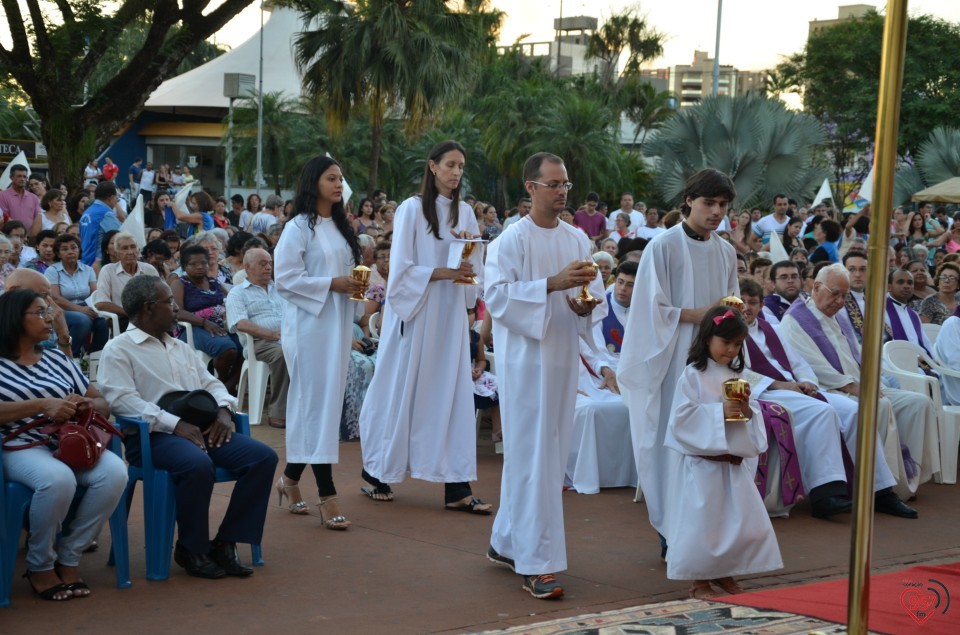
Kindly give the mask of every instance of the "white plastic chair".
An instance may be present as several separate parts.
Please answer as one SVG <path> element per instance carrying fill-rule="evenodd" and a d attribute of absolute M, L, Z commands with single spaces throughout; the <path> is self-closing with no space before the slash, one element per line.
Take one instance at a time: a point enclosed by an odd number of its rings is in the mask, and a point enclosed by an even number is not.
<path fill-rule="evenodd" d="M 368 321 L 368 327 L 371 335 L 371 339 L 375 340 L 379 340 L 380 318 L 381 315 L 379 311 L 371 315 Z"/>
<path fill-rule="evenodd" d="M 177 321 L 180 327 L 185 330 L 187 338 L 187 342 L 194 351 L 198 358 L 200 360 L 204 367 L 209 367 L 210 362 L 212 359 L 209 355 L 197 349 L 195 345 L 193 330 L 193 325 L 187 322 L 181 321 Z"/>
<path fill-rule="evenodd" d="M 252 335 L 238 331 L 246 354 L 241 370 L 237 395 L 242 405 L 245 392 L 247 393 L 248 411 L 250 425 L 260 425 L 262 418 L 262 414 L 265 403 L 267 385 L 270 377 L 269 364 L 257 360 L 254 349 L 254 339 Z"/>
<path fill-rule="evenodd" d="M 104 318 L 109 322 L 111 329 L 111 339 L 117 337 L 121 334 L 120 326 L 119 315 L 113 312 L 95 309 L 100 317 Z"/>
<path fill-rule="evenodd" d="M 918 359 L 922 361 L 939 374 L 960 378 L 960 372 L 942 366 L 930 357 L 922 348 L 910 342 L 895 340 L 886 343 L 883 348 L 883 358 L 889 369 L 889 373 L 900 382 L 901 388 L 929 396 L 933 401 L 937 418 L 941 471 L 936 481 L 945 484 L 953 484 L 957 483 L 958 454 L 960 450 L 960 406 L 944 406 L 939 383 L 935 378 L 927 376 L 920 369 Z"/>
<path fill-rule="evenodd" d="M 940 331 L 941 325 L 930 323 L 923 323 L 922 326 L 922 331 L 926 336 L 931 343 L 935 342 Z"/>

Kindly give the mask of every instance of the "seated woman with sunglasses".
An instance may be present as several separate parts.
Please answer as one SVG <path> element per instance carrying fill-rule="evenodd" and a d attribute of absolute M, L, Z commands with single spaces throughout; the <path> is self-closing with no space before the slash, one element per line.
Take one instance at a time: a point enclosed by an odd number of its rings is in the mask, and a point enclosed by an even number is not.
<path fill-rule="evenodd" d="M 103 397 L 64 353 L 39 346 L 50 337 L 53 326 L 53 313 L 40 294 L 27 290 L 15 290 L 0 296 L 0 432 L 3 438 L 3 470 L 6 479 L 23 484 L 34 491 L 29 513 L 30 534 L 27 544 L 27 578 L 34 592 L 45 600 L 61 601 L 89 596 L 90 589 L 81 578 L 78 567 L 82 551 L 95 540 L 97 532 L 116 507 L 127 482 L 126 466 L 114 453 L 105 452 L 93 468 L 76 471 L 53 456 L 54 449 L 49 443 L 16 449 L 47 438 L 36 428 L 21 432 L 23 427 L 40 418 L 62 422 L 91 407 L 109 417 L 109 408 Z M 63 526 L 78 486 L 85 486 L 86 490 L 70 525 Z M 22 389 L 31 386 L 29 393 Z"/>

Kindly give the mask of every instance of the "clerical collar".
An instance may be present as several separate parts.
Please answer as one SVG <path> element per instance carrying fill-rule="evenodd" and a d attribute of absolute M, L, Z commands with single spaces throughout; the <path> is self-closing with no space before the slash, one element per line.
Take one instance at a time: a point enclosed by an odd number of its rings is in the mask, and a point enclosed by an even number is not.
<path fill-rule="evenodd" d="M 888 293 L 888 298 L 897 306 L 901 307 L 905 306 L 905 303 L 900 302 L 895 299 L 890 295 Z"/>
<path fill-rule="evenodd" d="M 685 234 L 692 239 L 698 241 L 705 242 L 706 238 L 703 237 L 697 233 L 691 228 L 688 225 L 685 221 L 681 221 L 681 226 Z"/>

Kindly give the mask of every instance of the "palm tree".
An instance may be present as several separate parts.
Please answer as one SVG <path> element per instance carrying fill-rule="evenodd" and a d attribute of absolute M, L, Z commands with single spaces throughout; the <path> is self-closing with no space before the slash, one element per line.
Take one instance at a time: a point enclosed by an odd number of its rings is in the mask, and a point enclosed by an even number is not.
<path fill-rule="evenodd" d="M 913 194 L 927 187 L 935 185 L 953 177 L 960 176 L 960 129 L 951 127 L 941 126 L 934 129 L 918 149 L 914 165 L 903 168 L 897 172 L 895 184 L 895 203 L 900 204 L 908 202 Z"/>
<path fill-rule="evenodd" d="M 829 175 L 829 170 L 815 163 L 814 149 L 825 142 L 825 133 L 820 123 L 814 117 L 788 110 L 780 101 L 753 94 L 743 96 L 710 96 L 696 105 L 683 109 L 667 121 L 646 145 L 645 155 L 657 158 L 659 171 L 657 187 L 666 201 L 678 202 L 685 180 L 701 169 L 711 167 L 727 173 L 733 178 L 738 193 L 738 204 L 743 206 L 770 201 L 778 191 L 797 198 L 813 195 L 816 185 Z"/>
<path fill-rule="evenodd" d="M 485 34 L 480 32 L 481 21 L 472 13 L 452 12 L 443 0 L 292 0 L 303 15 L 307 28 L 294 37 L 297 63 L 302 72 L 306 91 L 324 100 L 332 132 L 342 132 L 352 112 L 362 109 L 368 114 L 371 129 L 368 191 L 377 186 L 383 128 L 388 115 L 404 117 L 408 132 L 417 132 L 460 95 L 475 72 L 475 54 L 485 42 Z"/>
<path fill-rule="evenodd" d="M 617 84 L 616 68 L 623 52 L 629 51 L 623 75 L 637 74 L 641 66 L 645 61 L 654 59 L 662 55 L 665 36 L 647 25 L 645 17 L 638 15 L 637 8 L 631 7 L 618 14 L 611 15 L 595 33 L 590 34 L 587 43 L 587 57 L 601 60 L 603 64 L 600 70 L 601 83 L 610 88 Z"/>
<path fill-rule="evenodd" d="M 642 153 L 644 144 L 649 133 L 657 128 L 676 111 L 676 100 L 670 91 L 657 91 L 653 85 L 642 80 L 637 75 L 625 79 L 619 94 L 620 101 L 625 115 L 634 125 L 634 135 L 632 144 L 636 150 Z"/>

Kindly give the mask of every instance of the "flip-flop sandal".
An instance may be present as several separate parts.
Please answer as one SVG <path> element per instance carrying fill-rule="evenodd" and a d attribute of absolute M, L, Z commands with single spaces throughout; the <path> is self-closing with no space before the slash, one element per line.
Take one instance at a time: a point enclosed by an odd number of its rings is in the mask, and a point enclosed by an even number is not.
<path fill-rule="evenodd" d="M 67 601 L 74 597 L 71 591 L 67 585 L 61 583 L 53 586 L 43 591 L 39 591 L 34 584 L 31 578 L 31 572 L 27 571 L 23 576 L 28 582 L 34 594 L 44 600 L 60 602 Z M 65 592 L 68 594 L 64 597 L 55 597 Z"/>
<path fill-rule="evenodd" d="M 492 515 L 492 504 L 488 504 L 477 498 L 473 497 L 467 504 L 446 504 L 444 509 L 451 511 L 457 511 L 480 515 Z"/>
<path fill-rule="evenodd" d="M 393 501 L 393 493 L 390 487 L 384 484 L 373 487 L 361 487 L 361 492 L 373 500 L 384 502 L 389 502 Z"/>
<path fill-rule="evenodd" d="M 71 592 L 74 598 L 83 598 L 91 596 L 91 589 L 83 580 L 73 583 L 65 584 L 63 585 L 67 590 Z"/>

